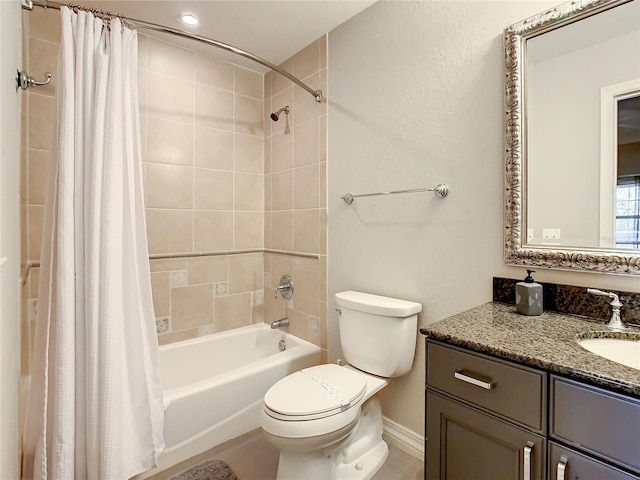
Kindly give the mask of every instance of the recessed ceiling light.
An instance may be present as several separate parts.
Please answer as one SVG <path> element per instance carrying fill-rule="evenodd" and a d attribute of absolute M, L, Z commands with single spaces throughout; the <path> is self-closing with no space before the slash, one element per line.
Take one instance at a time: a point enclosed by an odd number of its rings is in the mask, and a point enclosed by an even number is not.
<path fill-rule="evenodd" d="M 199 24 L 199 19 L 196 15 L 189 13 L 182 13 L 180 17 L 181 21 L 185 24 L 189 26 L 195 26 Z"/>

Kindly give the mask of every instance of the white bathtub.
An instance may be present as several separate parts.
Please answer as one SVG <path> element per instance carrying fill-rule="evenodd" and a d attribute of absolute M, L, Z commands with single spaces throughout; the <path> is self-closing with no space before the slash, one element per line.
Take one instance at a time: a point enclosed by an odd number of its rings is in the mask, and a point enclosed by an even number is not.
<path fill-rule="evenodd" d="M 271 329 L 269 325 L 262 323 L 244 327 L 221 333 L 174 343 L 160 347 L 160 362 L 165 408 L 165 422 L 164 431 L 166 448 L 159 461 L 159 466 L 139 478 L 147 477 L 259 427 L 259 416 L 264 394 L 278 380 L 300 369 L 320 363 L 320 348 L 278 329 Z M 279 340 L 286 341 L 286 351 L 279 351 Z"/>

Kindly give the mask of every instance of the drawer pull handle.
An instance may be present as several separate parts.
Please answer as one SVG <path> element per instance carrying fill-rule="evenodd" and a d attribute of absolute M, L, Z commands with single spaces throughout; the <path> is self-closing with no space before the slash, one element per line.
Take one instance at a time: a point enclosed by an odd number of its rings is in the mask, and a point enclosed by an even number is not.
<path fill-rule="evenodd" d="M 487 381 L 482 379 L 477 378 L 469 374 L 464 372 L 464 370 L 457 370 L 454 374 L 455 378 L 463 381 L 480 387 L 489 390 L 495 387 L 496 383 L 492 380 Z"/>
<path fill-rule="evenodd" d="M 557 468 L 557 480 L 565 480 L 565 472 L 568 462 L 568 458 L 566 455 L 562 455 L 558 463 Z"/>
<path fill-rule="evenodd" d="M 524 475 L 523 480 L 531 480 L 531 453 L 534 445 L 531 441 L 527 441 L 526 446 L 525 445 L 523 453 Z"/>

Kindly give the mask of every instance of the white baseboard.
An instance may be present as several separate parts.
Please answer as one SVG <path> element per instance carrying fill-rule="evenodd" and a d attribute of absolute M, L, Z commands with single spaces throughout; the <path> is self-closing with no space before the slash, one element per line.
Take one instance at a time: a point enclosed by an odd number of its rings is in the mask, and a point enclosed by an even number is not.
<path fill-rule="evenodd" d="M 408 454 L 422 461 L 424 460 L 424 438 L 420 435 L 397 423 L 383 416 L 383 437 L 388 443 L 398 448 Z"/>

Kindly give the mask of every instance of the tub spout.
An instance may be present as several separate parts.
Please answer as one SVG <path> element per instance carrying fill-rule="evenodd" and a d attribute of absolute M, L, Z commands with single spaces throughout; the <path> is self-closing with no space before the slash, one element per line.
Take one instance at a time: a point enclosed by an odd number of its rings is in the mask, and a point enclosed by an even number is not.
<path fill-rule="evenodd" d="M 281 318 L 283 319 L 276 320 L 271 323 L 271 328 L 274 329 L 285 327 L 288 327 L 290 323 L 289 322 L 288 318 Z"/>

